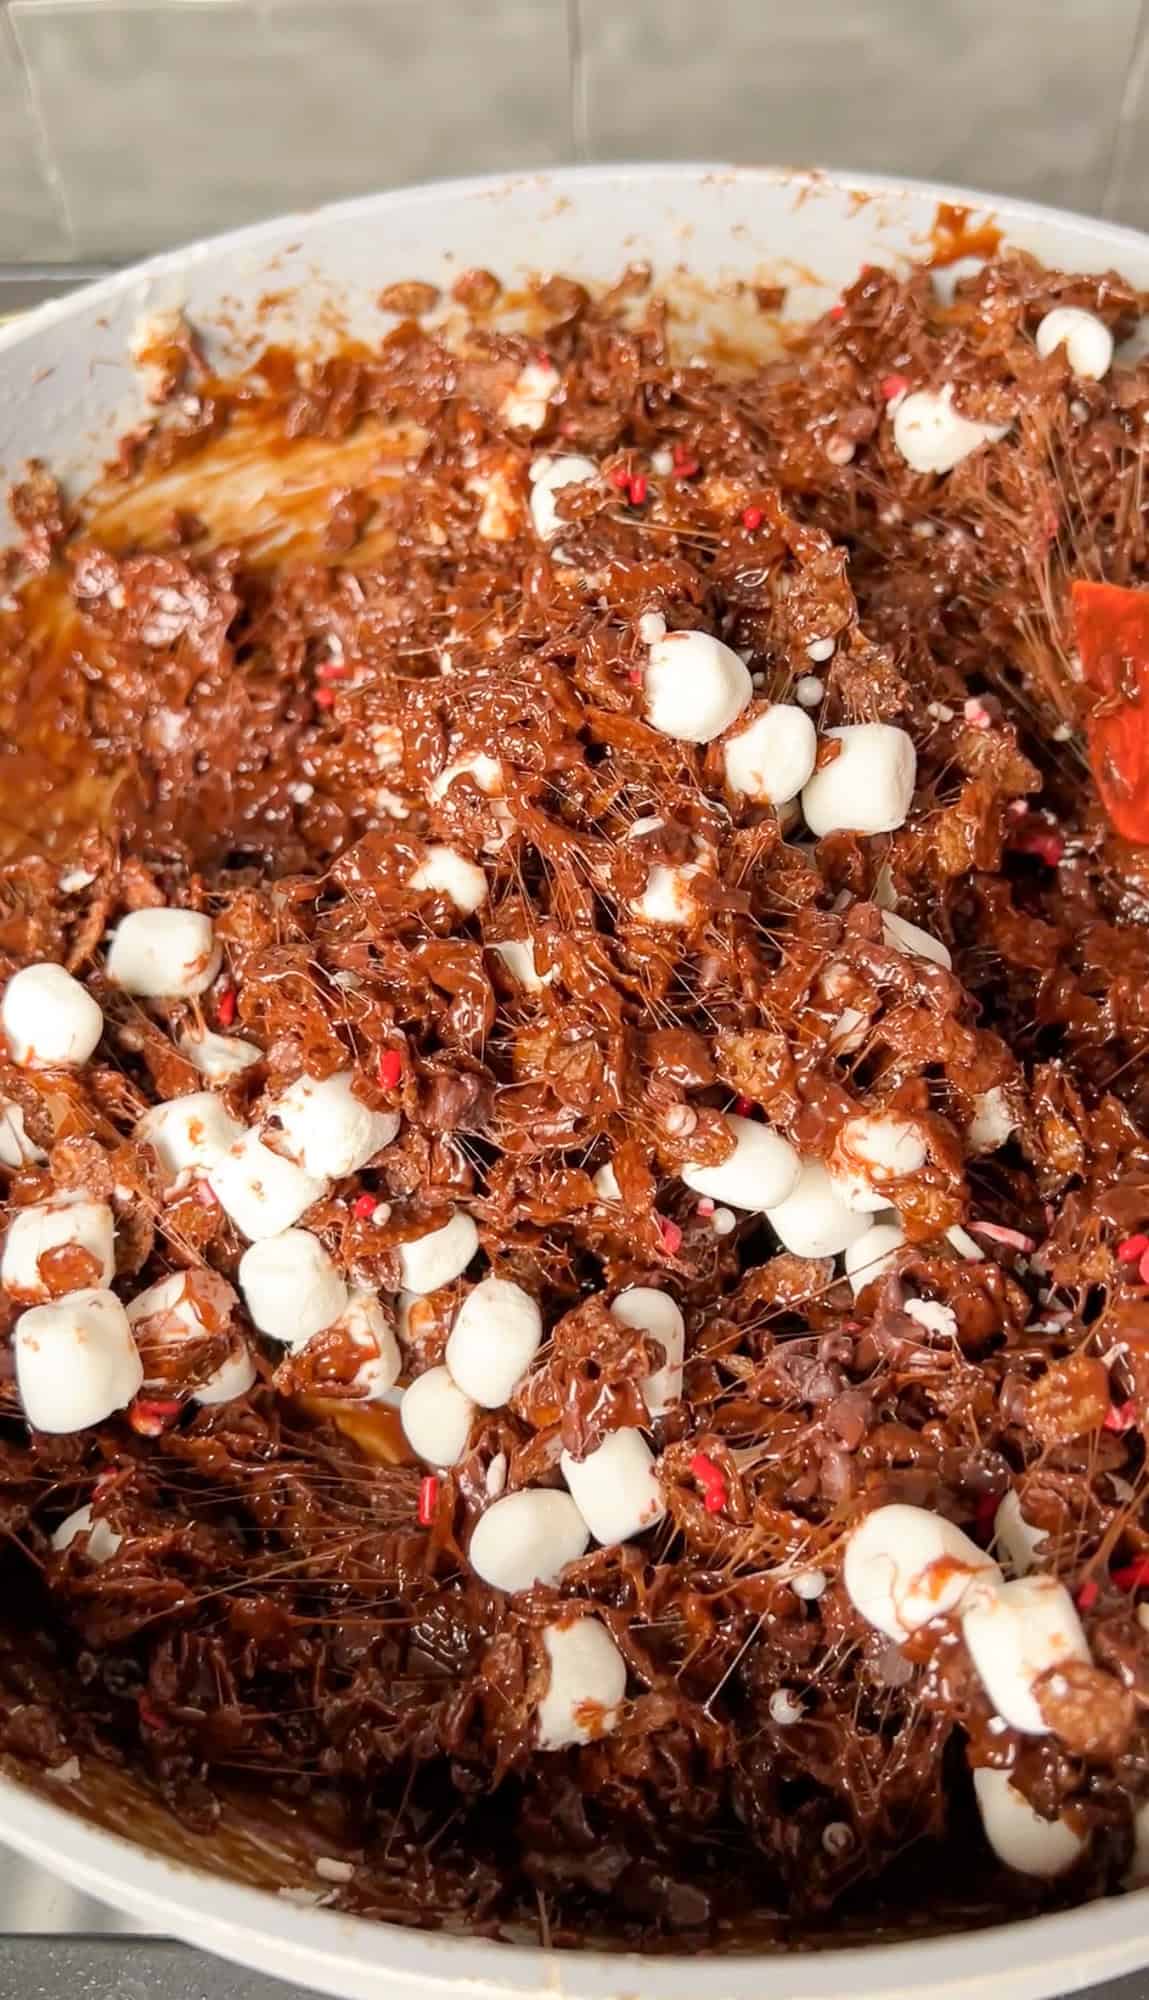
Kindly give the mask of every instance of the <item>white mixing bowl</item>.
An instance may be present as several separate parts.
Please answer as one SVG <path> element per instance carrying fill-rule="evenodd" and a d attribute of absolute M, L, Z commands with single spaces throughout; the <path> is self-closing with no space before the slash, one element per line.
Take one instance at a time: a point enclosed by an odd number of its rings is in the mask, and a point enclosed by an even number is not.
<path fill-rule="evenodd" d="M 939 202 L 956 202 L 996 221 L 1008 242 L 1070 271 L 1114 268 L 1149 289 L 1149 236 L 1054 210 L 925 185 L 838 174 L 695 166 L 643 166 L 582 169 L 409 188 L 259 225 L 151 261 L 43 308 L 0 333 L 0 469 L 8 480 L 32 454 L 66 477 L 90 478 L 120 433 L 144 408 L 127 350 L 140 316 L 177 305 L 213 337 L 215 352 L 238 362 L 272 340 L 307 341 L 340 329 L 375 339 L 389 322 L 376 303 L 384 285 L 412 277 L 443 283 L 476 264 L 508 280 L 544 268 L 602 281 L 642 257 L 701 325 L 746 332 L 736 293 L 712 294 L 733 279 L 786 284 L 788 317 L 820 311 L 866 261 L 898 267 L 928 252 Z M 436 1993 L 614 2000 L 696 2000 L 701 1978 L 716 2000 L 893 2000 L 893 1995 L 970 1996 L 1009 1990 L 1012 2000 L 1038 2000 L 1149 1964 L 1149 1890 L 1061 1914 L 936 1939 L 785 1956 L 643 1957 L 613 1952 L 564 1953 L 377 1925 L 294 1903 L 169 1859 L 92 1825 L 22 1783 L 0 1777 L 0 1837 L 83 1889 L 167 1934 L 346 2000 L 423 2000 Z"/>

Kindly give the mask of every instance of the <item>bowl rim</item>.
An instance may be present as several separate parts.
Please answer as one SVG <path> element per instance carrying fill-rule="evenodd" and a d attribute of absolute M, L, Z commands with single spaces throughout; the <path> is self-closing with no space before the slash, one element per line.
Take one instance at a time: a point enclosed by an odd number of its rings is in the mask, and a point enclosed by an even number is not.
<path fill-rule="evenodd" d="M 69 1883 L 172 1936 L 256 1968 L 306 1980 L 319 1990 L 347 1996 L 465 1993 L 482 2000 L 509 1994 L 595 2000 L 696 2000 L 700 1958 L 729 2000 L 837 2000 L 845 1992 L 866 2000 L 919 1994 L 993 1996 L 1008 1975 L 1014 2000 L 1037 2000 L 1139 1968 L 1149 1960 L 1149 1889 L 969 1932 L 810 1951 L 646 1955 L 629 1951 L 575 1951 L 418 1929 L 311 1907 L 171 1859 L 94 1824 L 9 1775 L 0 1774 L 0 1837 Z M 504 197 L 525 189 L 558 194 L 630 183 L 664 188 L 710 181 L 791 188 L 800 200 L 824 191 L 919 204 L 951 203 L 1016 227 L 1054 225 L 1119 258 L 1123 246 L 1146 255 L 1149 232 L 1057 206 L 931 180 L 850 170 L 705 162 L 620 161 L 440 179 L 299 210 L 199 239 L 121 269 L 32 309 L 0 329 L 0 357 L 80 314 L 231 252 L 246 254 L 299 233 L 394 209 Z"/>

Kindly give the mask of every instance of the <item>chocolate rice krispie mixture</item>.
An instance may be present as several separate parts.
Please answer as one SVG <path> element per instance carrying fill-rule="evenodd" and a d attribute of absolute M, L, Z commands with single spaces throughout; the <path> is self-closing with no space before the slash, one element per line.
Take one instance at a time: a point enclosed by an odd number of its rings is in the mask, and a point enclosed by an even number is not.
<path fill-rule="evenodd" d="M 671 312 L 639 265 L 597 298 L 569 278 L 540 280 L 506 332 L 496 275 L 383 293 L 378 344 L 316 360 L 272 349 L 239 381 L 215 377 L 191 328 L 156 322 L 138 341 L 154 409 L 86 499 L 33 464 L 11 498 L 20 531 L 0 612 L 0 1193 L 0 1489 L 5 1619 L 0 1746 L 66 1783 L 93 1758 L 122 1761 L 205 1836 L 270 1800 L 316 1828 L 317 1896 L 348 1910 L 574 1945 L 592 1935 L 651 1948 L 880 1929 L 958 1898 L 969 1921 L 1120 1890 L 1149 1864 L 1149 627 L 1144 470 L 1149 365 L 1121 357 L 1143 302 L 1119 277 L 1062 275 L 1002 249 L 956 285 L 867 267 L 829 313 L 758 361 L 678 355 Z"/>

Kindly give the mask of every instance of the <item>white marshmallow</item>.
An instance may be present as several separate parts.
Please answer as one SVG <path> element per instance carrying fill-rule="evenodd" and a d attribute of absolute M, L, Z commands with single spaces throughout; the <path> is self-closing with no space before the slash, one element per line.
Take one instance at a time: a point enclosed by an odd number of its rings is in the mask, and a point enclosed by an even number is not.
<path fill-rule="evenodd" d="M 225 1361 L 203 1382 L 192 1391 L 193 1400 L 206 1407 L 218 1407 L 249 1393 L 259 1376 L 252 1354 L 246 1343 L 240 1341 L 233 1349 Z"/>
<path fill-rule="evenodd" d="M 621 1202 L 621 1192 L 613 1165 L 609 1161 L 599 1168 L 592 1178 L 592 1185 L 600 1201 L 614 1203 Z"/>
<path fill-rule="evenodd" d="M 954 1613 L 976 1580 L 1001 1581 L 997 1564 L 954 1524 L 926 1509 L 895 1503 L 878 1508 L 863 1519 L 847 1540 L 842 1576 L 851 1602 L 865 1620 L 899 1643 L 934 1619 Z"/>
<path fill-rule="evenodd" d="M 292 1161 L 317 1178 L 340 1179 L 360 1171 L 393 1140 L 400 1126 L 400 1116 L 391 1110 L 374 1111 L 354 1094 L 352 1070 L 338 1072 L 320 1083 L 302 1075 L 271 1105 L 271 1114 L 281 1128 L 276 1143 Z"/>
<path fill-rule="evenodd" d="M 150 1286 L 128 1303 L 126 1310 L 129 1322 L 134 1329 L 144 1321 L 162 1317 L 164 1324 L 158 1331 L 162 1339 L 169 1342 L 202 1338 L 219 1329 L 204 1319 L 196 1303 L 197 1281 L 187 1270 L 174 1273 Z M 236 1303 L 234 1292 L 218 1274 L 203 1272 L 199 1277 L 200 1284 L 206 1278 L 211 1289 L 204 1294 L 218 1310 L 224 1325 Z"/>
<path fill-rule="evenodd" d="M 92 1506 L 86 1505 L 76 1510 L 65 1519 L 53 1533 L 50 1543 L 54 1551 L 63 1552 L 82 1534 L 87 1534 L 86 1559 L 94 1565 L 101 1565 L 115 1555 L 124 1539 L 102 1519 L 93 1517 Z"/>
<path fill-rule="evenodd" d="M 79 1196 L 62 1196 L 50 1202 L 12 1210 L 0 1266 L 0 1285 L 11 1298 L 35 1303 L 51 1297 L 53 1288 L 40 1275 L 40 1260 L 49 1252 L 71 1246 L 85 1252 L 95 1260 L 96 1269 L 92 1274 L 94 1285 L 106 1288 L 111 1282 L 115 1268 L 113 1213 L 108 1205 Z"/>
<path fill-rule="evenodd" d="M 88 1061 L 100 1040 L 104 1024 L 102 1010 L 86 989 L 61 966 L 47 961 L 23 968 L 8 981 L 0 1010 L 0 1020 L 12 1060 L 22 1066 L 37 1068 L 80 1065 Z"/>
<path fill-rule="evenodd" d="M 242 1235 L 253 1241 L 275 1236 L 290 1228 L 302 1214 L 327 1191 L 327 1182 L 309 1174 L 263 1145 L 255 1132 L 250 1131 L 214 1163 L 207 1176 L 217 1200 Z"/>
<path fill-rule="evenodd" d="M 501 762 L 480 751 L 467 757 L 456 759 L 444 768 L 426 787 L 429 803 L 437 804 L 447 795 L 455 779 L 465 775 L 473 778 L 479 790 L 488 795 L 497 795 L 503 791 L 503 772 Z"/>
<path fill-rule="evenodd" d="M 621 1653 L 605 1627 L 595 1617 L 581 1616 L 564 1623 L 554 1622 L 543 1629 L 542 1638 L 550 1667 L 550 1684 L 537 1709 L 537 1739 L 540 1750 L 555 1750 L 599 1739 L 616 1727 L 618 1710 L 626 1691 L 627 1669 Z"/>
<path fill-rule="evenodd" d="M 561 1471 L 575 1503 L 592 1536 L 603 1545 L 613 1545 L 644 1532 L 665 1517 L 666 1508 L 654 1470 L 654 1458 L 642 1434 L 633 1428 L 614 1431 L 581 1462 L 564 1450 L 560 1461 Z"/>
<path fill-rule="evenodd" d="M 998 1858 L 1007 1866 L 1025 1875 L 1049 1879 L 1068 1871 L 1083 1852 L 1085 1843 L 1064 1818 L 1053 1821 L 1041 1817 L 1002 1771 L 982 1766 L 972 1772 L 974 1792 L 986 1839 Z"/>
<path fill-rule="evenodd" d="M 471 1217 L 459 1209 L 445 1225 L 434 1231 L 400 1244 L 398 1250 L 402 1287 L 409 1292 L 422 1295 L 435 1290 L 459 1277 L 473 1258 L 479 1243 L 478 1231 Z"/>
<path fill-rule="evenodd" d="M 167 1101 L 152 1108 L 138 1121 L 135 1133 L 137 1141 L 151 1145 L 164 1172 L 173 1178 L 189 1168 L 210 1168 L 244 1137 L 244 1127 L 230 1115 L 218 1097 L 210 1092 L 197 1092 Z"/>
<path fill-rule="evenodd" d="M 477 1406 L 453 1381 L 446 1367 L 437 1366 L 417 1377 L 404 1391 L 400 1408 L 400 1421 L 407 1440 L 415 1454 L 426 1462 L 442 1468 L 454 1466 L 464 1456 Z"/>
<path fill-rule="evenodd" d="M 803 707 L 780 703 L 771 705 L 746 728 L 727 740 L 723 751 L 726 782 L 732 790 L 763 804 L 783 805 L 796 797 L 812 776 L 817 752 L 817 734 L 812 720 Z"/>
<path fill-rule="evenodd" d="M 553 967 L 544 974 L 539 973 L 536 964 L 534 946 L 530 940 L 504 940 L 492 944 L 489 948 L 499 956 L 513 979 L 530 992 L 537 992 L 552 984 L 558 973 Z"/>
<path fill-rule="evenodd" d="M 221 962 L 221 950 L 215 943 L 213 923 L 206 915 L 188 910 L 163 907 L 130 912 L 117 926 L 107 953 L 106 968 L 108 978 L 129 993 L 145 998 L 190 998 L 202 994 L 216 978 Z"/>
<path fill-rule="evenodd" d="M 537 432 L 546 422 L 549 403 L 560 386 L 561 377 L 550 361 L 546 359 L 527 362 L 503 401 L 501 411 L 503 422 L 510 428 Z"/>
<path fill-rule="evenodd" d="M 681 1310 L 668 1292 L 646 1286 L 631 1286 L 617 1294 L 610 1307 L 612 1316 L 623 1324 L 650 1334 L 663 1348 L 666 1360 L 646 1376 L 641 1385 L 644 1400 L 651 1417 L 661 1417 L 681 1399 L 685 1348 L 685 1323 Z"/>
<path fill-rule="evenodd" d="M 968 419 L 953 407 L 953 384 L 946 384 L 940 391 L 916 390 L 900 399 L 892 411 L 894 441 L 903 458 L 913 470 L 922 473 L 946 473 L 986 443 L 997 442 L 1007 434 L 1010 425 L 994 425 Z"/>
<path fill-rule="evenodd" d="M 852 1211 L 844 1200 L 825 1166 L 820 1161 L 802 1162 L 796 1185 L 784 1202 L 767 1211 L 768 1220 L 785 1248 L 799 1257 L 818 1258 L 833 1256 L 849 1249 L 868 1229 L 865 1217 Z"/>
<path fill-rule="evenodd" d="M 843 829 L 866 836 L 898 830 L 905 822 L 912 803 L 916 773 L 916 754 L 912 738 L 902 729 L 882 722 L 832 728 L 825 734 L 842 745 L 836 758 L 812 776 L 801 793 L 802 811 L 810 831 L 820 838 Z"/>
<path fill-rule="evenodd" d="M 962 1632 L 972 1660 L 990 1702 L 1010 1726 L 1028 1734 L 1043 1735 L 1051 1733 L 1036 1699 L 1033 1686 L 1041 1674 L 1074 1661 L 1090 1661 L 1090 1649 L 1069 1591 L 1052 1576 L 1036 1574 L 973 1591 L 961 1611 Z"/>
<path fill-rule="evenodd" d="M 952 956 L 945 944 L 914 924 L 890 911 L 882 911 L 883 942 L 890 948 L 937 963 L 947 969 L 952 969 Z"/>
<path fill-rule="evenodd" d="M 855 1299 L 869 1285 L 894 1266 L 896 1252 L 903 1247 L 906 1239 L 902 1230 L 896 1223 L 878 1223 L 870 1226 L 845 1250 L 845 1270 Z"/>
<path fill-rule="evenodd" d="M 805 709 L 811 709 L 820 705 L 825 696 L 825 685 L 820 677 L 813 675 L 803 675 L 797 680 L 794 690 L 796 701 Z"/>
<path fill-rule="evenodd" d="M 958 1334 L 957 1316 L 952 1307 L 942 1301 L 912 1297 L 906 1301 L 904 1308 L 905 1314 L 932 1335 L 946 1339 L 956 1339 Z"/>
<path fill-rule="evenodd" d="M 995 1514 L 994 1533 L 996 1542 L 1003 1551 L 1009 1567 L 1016 1576 L 1026 1576 L 1043 1560 L 1041 1552 L 1049 1540 L 1046 1532 L 1038 1529 L 1025 1519 L 1017 1491 L 1011 1488 L 1001 1501 Z"/>
<path fill-rule="evenodd" d="M 433 843 L 426 848 L 424 858 L 409 878 L 408 885 L 412 890 L 446 896 L 462 915 L 469 916 L 484 904 L 488 895 L 484 871 L 451 846 Z"/>
<path fill-rule="evenodd" d="M 24 1312 L 16 1322 L 13 1338 L 17 1382 L 25 1417 L 32 1428 L 63 1435 L 87 1429 L 128 1405 L 141 1387 L 144 1371 L 123 1306 L 110 1290 L 88 1287 Z"/>
<path fill-rule="evenodd" d="M 357 1396 L 369 1401 L 383 1400 L 393 1388 L 401 1372 L 402 1360 L 396 1337 L 376 1295 L 364 1288 L 351 1291 L 346 1310 L 335 1324 L 335 1330 L 344 1330 L 356 1346 L 364 1350 L 364 1358 L 354 1377 L 352 1387 Z"/>
<path fill-rule="evenodd" d="M 28 1165 L 46 1163 L 47 1154 L 32 1141 L 26 1130 L 24 1113 L 21 1106 L 7 1100 L 0 1100 L 0 1165 L 17 1170 Z"/>
<path fill-rule="evenodd" d="M 1043 316 L 1036 329 L 1035 344 L 1039 355 L 1044 359 L 1063 345 L 1070 368 L 1074 375 L 1087 380 L 1101 380 L 1111 367 L 1114 350 L 1113 336 L 1100 318 L 1084 309 L 1062 306 L 1053 309 Z"/>
<path fill-rule="evenodd" d="M 262 1050 L 242 1038 L 222 1035 L 206 1029 L 200 1036 L 189 1032 L 181 1036 L 179 1044 L 181 1052 L 203 1075 L 213 1082 L 228 1081 L 261 1060 Z"/>
<path fill-rule="evenodd" d="M 650 869 L 642 894 L 629 905 L 634 915 L 644 922 L 658 926 L 684 926 L 696 922 L 700 915 L 700 906 L 691 892 L 691 884 L 705 870 L 697 863 L 664 864 L 656 862 Z"/>
<path fill-rule="evenodd" d="M 250 1318 L 259 1331 L 285 1344 L 293 1353 L 301 1350 L 311 1337 L 338 1321 L 348 1308 L 347 1285 L 318 1239 L 306 1230 L 292 1229 L 251 1244 L 239 1262 L 239 1281 Z"/>
<path fill-rule="evenodd" d="M 965 1139 L 968 1152 L 977 1155 L 995 1152 L 1006 1143 L 1018 1123 L 1000 1085 L 976 1095 L 974 1115 L 966 1130 Z"/>
<path fill-rule="evenodd" d="M 921 1171 L 927 1159 L 927 1148 L 915 1123 L 894 1113 L 861 1115 L 847 1120 L 836 1137 L 831 1158 L 831 1171 L 841 1197 L 851 1209 L 874 1213 L 890 1205 L 890 1186 Z"/>
<path fill-rule="evenodd" d="M 780 1205 L 796 1189 L 800 1170 L 800 1158 L 789 1143 L 768 1127 L 730 1113 L 725 1120 L 735 1142 L 735 1150 L 722 1164 L 711 1166 L 689 1164 L 681 1170 L 684 1183 L 695 1192 L 737 1209 L 764 1211 Z"/>
<path fill-rule="evenodd" d="M 543 1339 L 542 1317 L 534 1299 L 517 1284 L 488 1275 L 467 1295 L 459 1310 L 446 1345 L 445 1362 L 453 1379 L 481 1408 L 494 1409 L 507 1404 L 528 1369 Z"/>
<path fill-rule="evenodd" d="M 549 542 L 569 525 L 560 519 L 555 503 L 555 494 L 567 486 L 598 479 L 598 466 L 586 457 L 571 454 L 537 461 L 531 470 L 532 488 L 530 499 L 530 514 L 535 531 L 541 541 Z"/>
<path fill-rule="evenodd" d="M 587 1529 L 570 1495 L 549 1489 L 524 1489 L 497 1499 L 482 1515 L 472 1535 L 469 1552 L 470 1565 L 480 1579 L 495 1588 L 510 1592 L 526 1590 L 536 1584 L 555 1585 L 566 1566 L 584 1554 L 588 1540 Z"/>
<path fill-rule="evenodd" d="M 695 631 L 668 633 L 652 645 L 644 677 L 647 719 L 654 729 L 678 740 L 698 744 L 711 742 L 734 722 L 753 697 L 751 675 L 737 653 L 709 633 Z"/>

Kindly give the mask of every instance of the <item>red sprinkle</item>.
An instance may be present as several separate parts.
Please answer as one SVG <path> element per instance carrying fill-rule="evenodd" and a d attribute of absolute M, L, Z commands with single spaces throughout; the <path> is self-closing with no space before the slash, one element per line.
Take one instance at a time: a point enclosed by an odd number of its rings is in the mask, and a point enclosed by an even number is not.
<path fill-rule="evenodd" d="M 355 1199 L 352 1212 L 358 1219 L 369 1220 L 378 1204 L 375 1195 L 365 1192 Z"/>
<path fill-rule="evenodd" d="M 697 1203 L 697 1215 L 707 1218 L 712 1217 L 715 1212 L 716 1205 L 713 1199 L 704 1196 Z"/>
<path fill-rule="evenodd" d="M 644 676 L 641 668 L 634 666 L 627 670 L 627 678 L 630 683 L 637 686 L 643 683 Z"/>
<path fill-rule="evenodd" d="M 735 1100 L 733 1110 L 736 1115 L 743 1117 L 748 1117 L 754 1109 L 753 1101 L 744 1095 L 738 1095 Z"/>
<path fill-rule="evenodd" d="M 989 1492 L 980 1496 L 976 1504 L 975 1513 L 975 1533 L 984 1540 L 988 1540 L 992 1534 L 995 1526 L 997 1512 L 1000 1503 L 998 1497 Z"/>
<path fill-rule="evenodd" d="M 439 1479 L 434 1475 L 426 1475 L 420 1483 L 418 1505 L 418 1519 L 421 1526 L 428 1527 L 433 1524 L 437 1508 L 439 1489 Z"/>
<path fill-rule="evenodd" d="M 1111 1573 L 1112 1579 L 1119 1589 L 1130 1592 L 1143 1588 L 1149 1588 L 1149 1557 L 1144 1555 Z"/>
<path fill-rule="evenodd" d="M 697 1452 L 692 1455 L 689 1465 L 690 1472 L 702 1488 L 705 1509 L 709 1513 L 719 1513 L 726 1507 L 728 1495 L 726 1479 L 721 1469 L 706 1453 Z"/>
<path fill-rule="evenodd" d="M 764 519 L 764 512 L 759 506 L 749 505 L 742 510 L 741 517 L 742 526 L 748 531 L 752 533 L 760 527 Z"/>
<path fill-rule="evenodd" d="M 1138 1275 L 1141 1282 L 1149 1285 L 1149 1249 L 1147 1249 L 1139 1261 L 1138 1268 Z"/>
<path fill-rule="evenodd" d="M 669 1255 L 674 1256 L 680 1249 L 683 1239 L 683 1233 L 680 1227 L 670 1217 L 658 1216 L 658 1223 L 659 1230 L 663 1245 Z"/>
<path fill-rule="evenodd" d="M 884 400 L 890 401 L 908 392 L 910 387 L 909 379 L 898 373 L 892 373 L 882 378 L 880 385 L 880 392 Z"/>
<path fill-rule="evenodd" d="M 378 1065 L 378 1081 L 384 1090 L 393 1090 L 398 1086 L 402 1073 L 402 1055 L 398 1049 L 384 1049 L 380 1054 Z"/>
<path fill-rule="evenodd" d="M 1135 1427 L 1137 1414 L 1135 1402 L 1130 1399 L 1118 1405 L 1112 1405 L 1108 1411 L 1103 1422 L 1103 1428 L 1109 1431 L 1121 1433 Z"/>
<path fill-rule="evenodd" d="M 327 682 L 344 678 L 350 674 L 351 668 L 348 663 L 332 660 L 320 662 L 316 669 L 316 677 L 321 682 Z"/>
<path fill-rule="evenodd" d="M 1015 852 L 1034 856 L 1050 867 L 1057 867 L 1062 859 L 1065 851 L 1065 841 L 1061 835 L 1049 829 L 1036 828 L 1019 831 L 1010 841 L 1010 847 Z"/>
<path fill-rule="evenodd" d="M 607 476 L 609 483 L 619 491 L 625 491 L 630 487 L 631 476 L 627 467 L 619 465 L 611 469 Z"/>
<path fill-rule="evenodd" d="M 1079 1610 L 1083 1612 L 1087 1612 L 1093 1609 L 1097 1602 L 1100 1594 L 1100 1587 L 1094 1579 L 1086 1579 L 1079 1587 L 1075 1597 L 1075 1601 Z"/>
<path fill-rule="evenodd" d="M 335 703 L 335 692 L 329 687 L 321 686 L 316 690 L 314 698 L 317 706 L 323 709 L 330 709 Z"/>
<path fill-rule="evenodd" d="M 700 461 L 685 450 L 681 445 L 676 445 L 673 452 L 674 462 L 673 471 L 676 478 L 687 480 L 697 476 L 701 469 Z"/>
<path fill-rule="evenodd" d="M 829 316 L 831 320 L 838 321 L 844 316 L 846 308 L 843 304 L 839 303 L 829 309 Z"/>
<path fill-rule="evenodd" d="M 146 1694 L 140 1694 L 137 1698 L 137 1708 L 140 1722 L 144 1727 L 158 1731 L 165 1731 L 170 1726 L 154 1707 Z"/>
<path fill-rule="evenodd" d="M 139 1397 L 132 1404 L 127 1412 L 129 1425 L 138 1435 L 146 1437 L 158 1437 L 176 1421 L 182 1409 L 181 1400 L 174 1398 L 149 1398 Z"/>
<path fill-rule="evenodd" d="M 630 504 L 634 506 L 641 506 L 647 498 L 648 486 L 646 475 L 641 473 L 633 476 L 629 483 L 629 491 L 628 495 Z"/>
<path fill-rule="evenodd" d="M 234 987 L 227 987 L 220 993 L 217 1006 L 217 1015 L 220 1025 L 225 1028 L 230 1027 L 235 1021 L 237 1009 L 237 995 Z"/>
<path fill-rule="evenodd" d="M 986 1221 L 971 1221 L 969 1227 L 971 1231 L 1005 1247 L 1013 1249 L 1023 1254 L 1031 1253 L 1035 1247 L 1034 1239 L 1016 1230 Z"/>
<path fill-rule="evenodd" d="M 1131 1235 L 1117 1245 L 1116 1256 L 1120 1262 L 1128 1264 L 1138 1264 L 1149 1248 L 1149 1235 L 1139 1232 Z"/>

